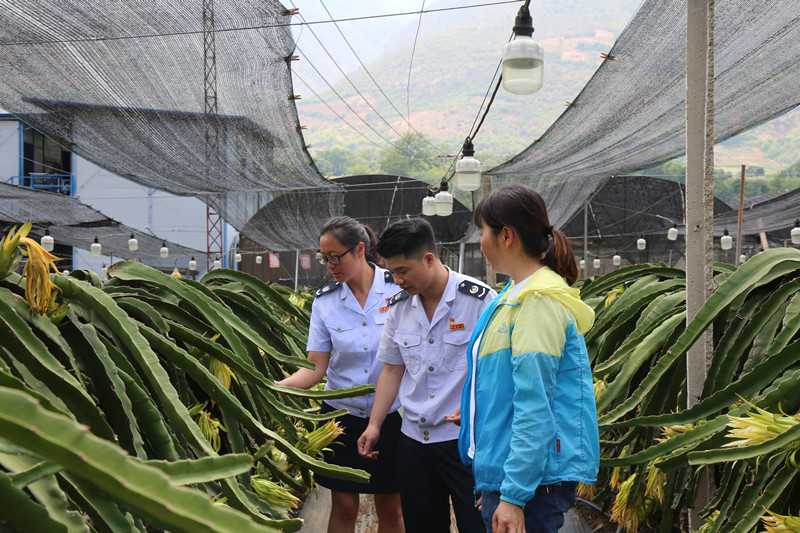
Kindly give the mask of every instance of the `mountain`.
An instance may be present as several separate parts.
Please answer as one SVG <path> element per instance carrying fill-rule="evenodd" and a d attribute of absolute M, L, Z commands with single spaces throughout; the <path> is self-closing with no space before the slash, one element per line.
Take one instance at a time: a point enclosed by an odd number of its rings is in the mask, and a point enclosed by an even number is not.
<path fill-rule="evenodd" d="M 386 100 L 367 74 L 360 68 L 348 73 L 352 85 L 343 79 L 319 94 L 334 110 L 382 148 L 388 144 L 359 120 L 357 113 L 386 139 L 393 142 L 410 129 L 404 119 L 410 106 L 410 123 L 416 130 L 445 145 L 449 154 L 456 154 L 477 117 L 502 54 L 502 48 L 509 38 L 519 3 L 423 14 L 418 40 L 413 46 L 418 17 L 408 22 L 382 43 L 384 53 L 366 66 L 402 116 Z M 476 140 L 476 151 L 496 154 L 500 158 L 514 155 L 530 144 L 565 110 L 565 102 L 574 98 L 600 64 L 600 52 L 607 52 L 638 6 L 640 0 L 611 0 L 598 9 L 587 9 L 587 3 L 567 0 L 532 2 L 535 37 L 545 49 L 545 86 L 535 95 L 515 96 L 500 89 Z M 340 147 L 352 150 L 376 146 L 344 123 L 323 103 L 311 94 L 303 93 L 304 83 L 296 83 L 295 91 L 304 97 L 297 103 L 301 122 L 308 127 L 305 136 L 314 151 Z M 315 67 L 325 58 L 304 56 L 292 66 L 307 80 L 316 76 L 309 63 Z M 465 3 L 448 0 L 431 4 L 425 9 L 442 9 Z M 322 73 L 328 80 L 335 79 L 339 73 L 331 66 Z M 332 41 L 333 57 L 347 55 Z M 410 74 L 411 84 L 407 88 L 412 49 L 414 53 Z M 382 121 L 378 114 L 385 118 L 393 130 Z"/>
<path fill-rule="evenodd" d="M 419 15 L 399 17 L 397 27 L 380 18 L 380 25 L 353 22 L 340 26 L 362 58 L 375 57 L 366 63 L 370 76 L 360 66 L 346 71 L 349 82 L 321 52 L 310 53 L 306 36 L 301 60 L 292 65 L 325 101 L 316 98 L 302 82 L 296 82 L 295 91 L 304 97 L 297 102 L 300 119 L 313 156 L 335 148 L 362 153 L 379 152 L 411 130 L 426 134 L 445 164 L 457 153 L 491 92 L 490 84 L 510 35 L 519 2 L 469 9 L 448 10 L 423 14 L 418 30 Z M 532 95 L 518 96 L 499 90 L 475 141 L 476 156 L 485 164 L 496 165 L 525 149 L 551 125 L 583 88 L 601 62 L 600 53 L 608 51 L 635 12 L 641 0 L 609 0 L 601 4 L 575 0 L 545 0 L 531 2 L 535 31 L 534 36 L 545 49 L 545 79 L 543 89 Z M 769 175 L 800 161 L 800 111 L 796 110 L 717 146 L 717 165 L 731 170 L 742 164 L 763 167 Z M 338 35 L 330 27 L 322 43 L 342 66 L 358 65 L 355 57 Z M 426 10 L 446 9 L 465 4 L 464 0 L 444 0 L 425 5 Z M 366 156 L 359 170 L 375 169 L 379 155 Z M 315 68 L 332 84 L 332 89 L 319 80 Z M 388 101 L 370 78 L 374 78 L 392 103 Z M 408 10 L 408 2 L 395 10 Z"/>

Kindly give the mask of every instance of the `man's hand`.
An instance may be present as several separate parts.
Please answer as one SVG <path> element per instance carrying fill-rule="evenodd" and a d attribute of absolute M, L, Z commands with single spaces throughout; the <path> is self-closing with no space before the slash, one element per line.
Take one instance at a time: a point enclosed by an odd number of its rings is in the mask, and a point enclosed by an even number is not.
<path fill-rule="evenodd" d="M 522 507 L 510 503 L 503 500 L 501 500 L 496 510 L 492 520 L 492 533 L 525 533 L 524 513 Z"/>
<path fill-rule="evenodd" d="M 358 451 L 361 456 L 371 459 L 377 459 L 379 452 L 377 451 L 373 451 L 373 448 L 378 441 L 380 436 L 380 429 L 369 424 L 364 432 L 363 432 L 358 441 Z"/>
<path fill-rule="evenodd" d="M 445 414 L 444 419 L 449 422 L 451 422 L 458 426 L 461 426 L 461 421 L 460 406 L 451 414 Z"/>

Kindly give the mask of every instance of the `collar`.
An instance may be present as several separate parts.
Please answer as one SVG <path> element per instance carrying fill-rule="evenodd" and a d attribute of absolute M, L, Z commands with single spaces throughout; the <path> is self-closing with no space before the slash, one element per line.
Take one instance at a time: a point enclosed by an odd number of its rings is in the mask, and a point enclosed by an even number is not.
<path fill-rule="evenodd" d="M 440 302 L 438 303 L 444 302 L 448 304 L 454 300 L 456 295 L 458 283 L 459 283 L 458 275 L 446 265 L 442 265 L 448 270 L 448 280 L 446 285 L 440 298 Z M 411 305 L 415 307 L 421 304 L 420 294 L 414 294 L 411 299 Z"/>

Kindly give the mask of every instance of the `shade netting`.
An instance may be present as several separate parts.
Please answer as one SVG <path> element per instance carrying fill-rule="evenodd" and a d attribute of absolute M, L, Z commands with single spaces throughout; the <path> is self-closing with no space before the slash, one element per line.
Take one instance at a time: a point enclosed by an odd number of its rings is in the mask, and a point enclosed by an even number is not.
<path fill-rule="evenodd" d="M 650 167 L 685 153 L 686 31 L 686 1 L 666 0 L 646 0 L 641 6 L 592 78 L 567 109 L 543 135 L 510 161 L 491 170 L 494 187 L 512 180 L 522 180 L 544 192 L 553 225 L 563 225 L 607 177 Z M 784 113 L 800 104 L 800 68 L 800 2 L 783 0 L 716 0 L 714 9 L 715 139 L 721 141 Z"/>
<path fill-rule="evenodd" d="M 38 0 L 17 0 L 0 5 L 0 106 L 80 156 L 135 182 L 176 194 L 198 196 L 213 206 L 235 228 L 249 227 L 249 237 L 267 246 L 281 240 L 302 240 L 302 229 L 308 217 L 325 218 L 341 210 L 322 194 L 320 202 L 291 220 L 270 221 L 270 234 L 257 233 L 262 224 L 248 224 L 264 205 L 286 191 L 303 189 L 336 190 L 316 170 L 303 140 L 294 102 L 290 66 L 294 46 L 284 6 L 273 0 L 213 0 L 213 31 L 204 31 L 204 2 L 180 0 L 76 0 L 68 2 L 42 2 Z M 205 68 L 211 34 L 217 70 Z M 206 71 L 216 76 L 216 94 L 206 90 Z M 216 113 L 206 113 L 206 94 L 215 94 Z"/>
<path fill-rule="evenodd" d="M 0 182 L 0 227 L 6 229 L 12 226 L 19 226 L 30 220 L 35 222 L 30 235 L 41 237 L 47 228 L 55 242 L 89 250 L 96 236 L 102 247 L 102 254 L 118 258 L 141 261 L 155 267 L 170 268 L 175 266 L 186 268 L 191 257 L 195 256 L 199 260 L 204 252 L 179 245 L 129 227 L 106 216 L 72 197 L 8 184 Z M 137 251 L 130 251 L 127 244 L 132 234 L 138 240 Z M 159 253 L 164 244 L 168 249 L 168 258 L 162 258 Z"/>

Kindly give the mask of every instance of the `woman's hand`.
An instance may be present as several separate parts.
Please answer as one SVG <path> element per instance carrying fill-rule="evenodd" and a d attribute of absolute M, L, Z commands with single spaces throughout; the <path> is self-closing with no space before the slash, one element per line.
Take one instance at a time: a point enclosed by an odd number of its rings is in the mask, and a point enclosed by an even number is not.
<path fill-rule="evenodd" d="M 451 422 L 458 426 L 461 424 L 460 405 L 452 414 L 448 414 L 444 415 L 444 419 L 449 422 Z"/>
<path fill-rule="evenodd" d="M 492 520 L 492 533 L 525 533 L 525 528 L 523 508 L 505 501 L 501 500 L 496 510 Z"/>

